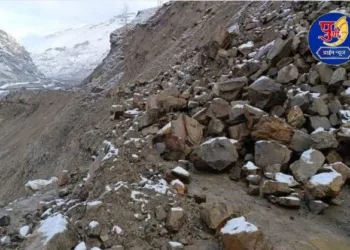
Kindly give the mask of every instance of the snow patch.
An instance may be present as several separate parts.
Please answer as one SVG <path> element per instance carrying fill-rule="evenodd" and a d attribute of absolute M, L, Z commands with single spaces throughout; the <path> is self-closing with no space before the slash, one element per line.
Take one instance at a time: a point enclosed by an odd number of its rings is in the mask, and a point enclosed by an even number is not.
<path fill-rule="evenodd" d="M 172 170 L 173 173 L 178 175 L 181 176 L 189 177 L 190 175 L 190 173 L 186 170 L 180 166 L 178 166 L 173 169 Z"/>
<path fill-rule="evenodd" d="M 242 216 L 242 217 L 235 218 L 228 221 L 227 222 L 223 228 L 221 229 L 221 233 L 226 234 L 232 234 L 230 235 L 238 234 L 243 232 L 248 233 L 253 233 L 259 230 L 258 229 L 255 225 L 254 225 L 246 221 L 246 218 Z"/>
<path fill-rule="evenodd" d="M 315 162 L 311 161 L 311 155 L 313 151 L 314 153 L 314 148 L 313 150 L 312 148 L 308 150 L 303 152 L 301 156 L 301 160 L 306 163 L 308 164 L 312 164 Z"/>
<path fill-rule="evenodd" d="M 49 180 L 40 179 L 29 181 L 25 184 L 26 189 L 28 189 L 28 188 L 35 191 L 39 190 L 47 186 L 57 182 L 58 180 L 58 178 L 57 177 L 53 177 Z"/>
<path fill-rule="evenodd" d="M 336 172 L 330 172 L 328 173 L 323 173 L 315 175 L 311 177 L 310 182 L 315 185 L 327 185 L 331 184 L 333 180 L 339 176 L 341 176 L 342 175 Z"/>
<path fill-rule="evenodd" d="M 38 232 L 42 234 L 43 238 L 43 244 L 45 245 L 57 234 L 65 232 L 67 229 L 68 222 L 64 216 L 59 213 L 51 217 L 49 217 L 45 220 L 41 222 L 39 229 L 38 227 Z"/>
<path fill-rule="evenodd" d="M 26 225 L 27 226 L 24 226 L 19 229 L 19 233 L 22 237 L 26 237 L 29 233 L 30 229 L 30 227 Z"/>
<path fill-rule="evenodd" d="M 81 242 L 73 249 L 76 250 L 87 250 L 87 246 L 86 246 L 85 242 Z"/>
<path fill-rule="evenodd" d="M 112 157 L 114 157 L 118 156 L 119 150 L 116 148 L 115 147 L 112 143 L 106 140 L 102 143 L 108 147 L 108 152 L 102 160 L 103 161 L 104 161 L 111 158 Z"/>
<path fill-rule="evenodd" d="M 275 174 L 275 180 L 279 182 L 286 183 L 290 186 L 288 187 L 294 187 L 298 185 L 299 183 L 295 180 L 293 176 L 282 173 L 281 174 L 280 172 Z"/>

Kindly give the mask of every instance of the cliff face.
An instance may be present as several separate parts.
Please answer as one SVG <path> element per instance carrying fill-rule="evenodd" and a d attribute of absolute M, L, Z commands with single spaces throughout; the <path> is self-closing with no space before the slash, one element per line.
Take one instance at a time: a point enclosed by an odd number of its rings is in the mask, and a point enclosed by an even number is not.
<path fill-rule="evenodd" d="M 29 54 L 24 47 L 19 44 L 16 40 L 4 31 L 0 29 L 0 83 L 7 83 L 31 81 L 35 81 L 40 79 L 44 77 L 34 64 Z"/>

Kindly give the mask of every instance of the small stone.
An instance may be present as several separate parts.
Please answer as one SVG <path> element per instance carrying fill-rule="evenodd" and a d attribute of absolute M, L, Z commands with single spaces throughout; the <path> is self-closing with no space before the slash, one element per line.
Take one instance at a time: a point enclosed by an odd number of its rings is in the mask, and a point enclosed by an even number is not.
<path fill-rule="evenodd" d="M 11 219 L 8 215 L 2 215 L 4 216 L 0 216 L 0 226 L 2 227 L 10 225 Z"/>
<path fill-rule="evenodd" d="M 93 236 L 99 236 L 100 234 L 102 229 L 100 223 L 96 221 L 91 221 L 88 226 L 88 235 Z"/>
<path fill-rule="evenodd" d="M 259 196 L 260 192 L 260 186 L 251 184 L 250 183 L 248 187 L 248 191 L 247 193 L 252 196 Z"/>
<path fill-rule="evenodd" d="M 59 186 L 63 186 L 68 184 L 69 180 L 69 175 L 67 170 L 63 170 L 60 175 L 59 177 L 58 184 Z"/>
<path fill-rule="evenodd" d="M 285 84 L 293 81 L 297 79 L 299 75 L 299 74 L 298 70 L 296 66 L 292 64 L 289 64 L 289 65 L 282 68 L 278 73 L 278 75 L 276 81 L 279 83 Z"/>
<path fill-rule="evenodd" d="M 287 118 L 288 123 L 292 126 L 296 128 L 300 128 L 305 124 L 306 120 L 303 112 L 300 108 L 301 107 L 294 106 L 296 107 L 292 107 L 289 112 Z"/>
<path fill-rule="evenodd" d="M 320 200 L 309 200 L 308 205 L 310 212 L 314 214 L 323 214 L 325 210 L 326 209 L 330 206 L 329 205 Z"/>
<path fill-rule="evenodd" d="M 185 218 L 185 214 L 183 209 L 179 207 L 173 207 L 175 208 L 171 208 L 167 216 L 166 224 L 166 228 L 170 231 L 175 232 L 179 231 L 183 224 Z"/>
<path fill-rule="evenodd" d="M 261 188 L 261 193 L 264 195 L 274 195 L 278 196 L 283 195 L 287 195 L 291 193 L 292 191 L 292 189 L 290 189 L 288 184 L 287 183 L 269 180 L 267 180 L 263 182 Z"/>

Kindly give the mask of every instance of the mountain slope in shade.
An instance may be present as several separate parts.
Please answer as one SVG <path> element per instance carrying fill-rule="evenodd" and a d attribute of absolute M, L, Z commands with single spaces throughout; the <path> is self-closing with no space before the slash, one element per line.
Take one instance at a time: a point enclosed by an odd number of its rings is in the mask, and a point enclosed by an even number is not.
<path fill-rule="evenodd" d="M 110 49 L 110 42 L 109 44 L 110 33 L 122 26 L 118 17 L 113 17 L 113 18 L 105 22 L 93 25 L 89 25 L 79 28 L 65 30 L 45 37 L 37 44 L 28 48 L 32 55 L 34 62 L 43 73 L 48 77 L 57 79 L 72 80 L 81 80 L 88 76 L 102 61 L 107 55 Z M 138 22 L 142 22 L 155 12 L 147 10 L 143 16 L 138 15 L 132 23 Z"/>
<path fill-rule="evenodd" d="M 27 50 L 22 46 L 11 36 L 4 31 L 0 29 L 0 83 L 22 82 L 27 81 L 36 81 L 44 78 L 43 74 L 39 71 L 33 62 Z"/>

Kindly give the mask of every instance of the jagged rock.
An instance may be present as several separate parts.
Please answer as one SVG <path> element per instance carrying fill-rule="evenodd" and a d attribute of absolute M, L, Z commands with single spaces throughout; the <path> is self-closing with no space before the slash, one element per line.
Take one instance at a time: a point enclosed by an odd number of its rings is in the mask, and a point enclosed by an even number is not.
<path fill-rule="evenodd" d="M 305 124 L 306 120 L 303 112 L 298 106 L 293 106 L 288 113 L 287 120 L 290 125 L 296 128 L 300 128 Z"/>
<path fill-rule="evenodd" d="M 339 143 L 338 142 L 333 132 L 323 131 L 316 131 L 312 133 L 310 137 L 311 141 L 311 146 L 316 149 L 320 150 L 322 149 L 337 148 Z"/>
<path fill-rule="evenodd" d="M 283 104 L 286 99 L 286 95 L 281 84 L 277 83 L 273 80 L 266 76 L 262 76 L 251 84 L 248 88 L 248 97 L 251 104 L 258 108 L 263 109 L 269 109 L 276 105 Z"/>
<path fill-rule="evenodd" d="M 313 149 L 309 149 L 302 154 L 299 160 L 296 161 L 290 165 L 290 168 L 296 180 L 304 183 L 318 171 L 322 166 L 325 160 L 325 158 L 321 152 L 317 150 Z"/>
<path fill-rule="evenodd" d="M 209 122 L 208 129 L 208 135 L 218 136 L 222 134 L 225 128 L 225 125 L 221 120 L 214 118 Z"/>
<path fill-rule="evenodd" d="M 239 218 L 234 218 L 226 222 L 226 223 L 221 229 L 219 234 L 222 240 L 223 250 L 243 250 L 247 249 L 252 250 L 271 250 L 272 248 L 269 243 L 265 240 L 263 235 L 261 231 L 254 225 L 248 222 L 245 217 L 237 217 Z"/>
<path fill-rule="evenodd" d="M 299 75 L 299 74 L 298 70 L 296 66 L 292 64 L 289 64 L 289 65 L 282 68 L 278 73 L 278 75 L 276 81 L 283 84 L 288 83 L 297 79 Z"/>
<path fill-rule="evenodd" d="M 335 171 L 332 171 L 334 172 L 316 174 L 316 175 L 312 176 L 310 180 L 306 183 L 305 187 L 307 195 L 310 199 L 321 199 L 334 198 L 339 195 L 340 192 L 344 184 L 344 181 L 342 175 Z"/>
<path fill-rule="evenodd" d="M 207 108 L 203 108 L 201 109 L 192 116 L 192 118 L 196 120 L 201 123 L 205 124 L 205 122 L 207 119 Z"/>
<path fill-rule="evenodd" d="M 147 110 L 138 120 L 139 131 L 140 130 L 144 128 L 154 124 L 158 122 L 159 120 L 159 110 L 155 108 L 154 108 Z"/>
<path fill-rule="evenodd" d="M 8 215 L 4 215 L 0 217 L 0 226 L 2 227 L 10 225 L 11 219 Z"/>
<path fill-rule="evenodd" d="M 279 164 L 283 165 L 289 162 L 291 155 L 292 152 L 285 146 L 278 143 L 274 141 L 259 141 L 255 143 L 255 162 L 258 166 L 263 168 L 263 169 L 268 166 L 275 164 Z"/>
<path fill-rule="evenodd" d="M 240 141 L 249 136 L 250 135 L 250 131 L 247 127 L 245 123 L 242 123 L 237 125 L 229 127 L 228 130 L 230 137 L 231 138 Z"/>
<path fill-rule="evenodd" d="M 242 77 L 239 77 L 230 79 L 226 81 L 222 82 L 215 83 L 212 90 L 215 95 L 227 101 L 231 101 L 237 99 L 240 95 L 242 91 L 242 89 L 248 84 L 248 80 L 246 76 Z"/>
<path fill-rule="evenodd" d="M 311 142 L 310 135 L 299 130 L 296 130 L 288 147 L 295 151 L 300 152 L 306 151 L 306 150 L 310 148 L 311 144 Z"/>
<path fill-rule="evenodd" d="M 269 201 L 275 204 L 277 204 L 285 207 L 294 208 L 299 208 L 300 206 L 300 199 L 296 197 L 292 196 L 277 197 L 272 195 L 267 197 Z"/>
<path fill-rule="evenodd" d="M 289 56 L 291 49 L 291 45 L 293 40 L 294 39 L 290 38 L 286 40 L 283 40 L 279 38 L 278 37 L 275 41 L 273 46 L 267 55 L 267 58 L 271 63 L 273 65 L 277 64 L 282 58 L 287 57 Z"/>
<path fill-rule="evenodd" d="M 213 99 L 213 95 L 214 94 L 210 93 L 209 94 L 205 92 L 199 95 L 195 95 L 194 97 L 194 101 L 201 103 L 199 104 L 204 104 L 212 100 Z"/>
<path fill-rule="evenodd" d="M 287 144 L 289 144 L 294 134 L 294 129 L 287 124 L 282 120 L 278 118 L 274 117 L 270 117 L 266 118 L 261 118 L 257 124 L 254 127 L 251 134 L 252 138 L 257 140 L 262 139 L 275 140 L 282 143 Z"/>
<path fill-rule="evenodd" d="M 281 196 L 282 195 L 287 195 L 291 193 L 292 191 L 292 189 L 290 189 L 288 184 L 284 182 L 281 182 L 269 180 L 264 180 L 261 186 L 261 193 L 266 196 L 271 195 Z"/>
<path fill-rule="evenodd" d="M 215 230 L 219 228 L 219 226 L 221 226 L 224 221 L 233 216 L 237 216 L 241 215 L 239 209 L 225 203 L 220 202 L 216 202 L 214 203 L 209 203 L 201 204 L 200 213 L 202 219 L 206 224 L 208 228 Z"/>
<path fill-rule="evenodd" d="M 310 100 L 309 95 L 301 93 L 299 93 L 289 99 L 289 107 L 293 107 L 297 106 L 299 107 L 305 112 L 309 107 Z"/>
<path fill-rule="evenodd" d="M 320 75 L 320 79 L 322 83 L 324 83 L 329 84 L 331 80 L 333 74 L 333 70 L 327 65 L 323 63 L 319 63 L 316 65 L 316 69 L 319 75 Z"/>
<path fill-rule="evenodd" d="M 175 160 L 184 159 L 187 154 L 191 151 L 190 147 L 196 146 L 200 144 L 202 140 L 203 134 L 203 127 L 196 120 L 184 115 L 180 115 L 178 119 L 170 122 L 166 126 L 161 129 L 153 139 L 153 143 L 156 147 L 158 152 L 166 159 L 173 159 Z"/>
<path fill-rule="evenodd" d="M 345 68 L 339 67 L 333 72 L 333 73 L 330 80 L 329 84 L 335 84 L 340 83 L 346 80 L 347 80 L 347 73 Z"/>
<path fill-rule="evenodd" d="M 254 43 L 252 41 L 248 41 L 248 42 L 243 44 L 239 46 L 238 47 L 238 51 L 244 55 L 245 56 L 246 56 L 254 50 Z"/>
<path fill-rule="evenodd" d="M 326 209 L 330 206 L 329 205 L 320 200 L 309 200 L 308 205 L 310 212 L 314 214 L 323 214 L 325 210 Z"/>
<path fill-rule="evenodd" d="M 215 32 L 215 35 L 213 41 L 217 42 L 217 43 L 221 48 L 226 49 L 228 48 L 230 44 L 230 40 L 228 31 L 224 26 L 220 25 L 219 25 Z"/>
<path fill-rule="evenodd" d="M 244 105 L 242 104 L 236 104 L 230 109 L 229 114 L 229 121 L 233 123 L 239 122 L 241 121 L 245 121 Z"/>
<path fill-rule="evenodd" d="M 67 170 L 63 170 L 60 175 L 58 181 L 58 185 L 61 186 L 67 185 L 69 181 L 69 174 Z"/>
<path fill-rule="evenodd" d="M 161 101 L 159 106 L 167 112 L 171 112 L 175 111 L 180 110 L 187 107 L 187 100 L 182 98 L 177 98 L 172 96 L 168 96 L 168 97 Z"/>
<path fill-rule="evenodd" d="M 224 119 L 224 118 L 228 117 L 229 113 L 229 112 L 231 108 L 230 104 L 226 101 L 220 98 L 214 98 L 207 111 L 207 116 L 211 117 L 212 118 Z"/>
<path fill-rule="evenodd" d="M 217 171 L 220 171 L 225 169 L 234 163 L 238 158 L 238 154 L 235 146 L 235 142 L 233 139 L 229 139 L 225 137 L 217 137 L 219 138 L 214 138 L 207 141 L 203 143 L 197 148 L 194 151 L 191 155 L 190 158 L 196 168 L 205 170 L 205 169 Z"/>
<path fill-rule="evenodd" d="M 323 128 L 327 130 L 328 130 L 332 127 L 328 118 L 327 117 L 315 116 L 310 116 L 309 118 L 311 127 L 315 130 L 318 128 Z"/>
<path fill-rule="evenodd" d="M 185 218 L 185 214 L 183 209 L 179 207 L 174 207 L 176 208 L 171 208 L 168 214 L 166 222 L 166 228 L 170 231 L 175 232 L 179 231 L 183 224 Z"/>
<path fill-rule="evenodd" d="M 177 87 L 173 86 L 170 87 L 164 90 L 156 96 L 156 102 L 158 106 L 162 101 L 163 101 L 170 96 L 175 97 L 179 97 L 181 93 L 178 89 Z"/>
<path fill-rule="evenodd" d="M 328 106 L 327 105 L 322 98 L 318 98 L 314 99 L 310 108 L 310 110 L 314 112 L 319 114 L 321 116 L 328 116 L 329 114 Z"/>
<path fill-rule="evenodd" d="M 320 77 L 318 73 L 315 71 L 313 71 L 309 73 L 308 76 L 309 83 L 312 85 L 318 85 L 320 81 Z"/>
<path fill-rule="evenodd" d="M 247 125 L 248 129 L 252 129 L 256 122 L 257 123 L 263 116 L 267 116 L 267 113 L 266 113 L 260 109 L 254 107 L 249 105 L 245 104 L 243 108 L 244 109 L 244 113 L 245 117 L 247 120 Z"/>

